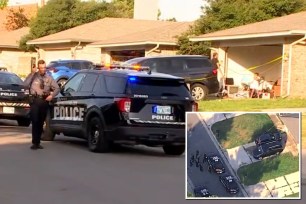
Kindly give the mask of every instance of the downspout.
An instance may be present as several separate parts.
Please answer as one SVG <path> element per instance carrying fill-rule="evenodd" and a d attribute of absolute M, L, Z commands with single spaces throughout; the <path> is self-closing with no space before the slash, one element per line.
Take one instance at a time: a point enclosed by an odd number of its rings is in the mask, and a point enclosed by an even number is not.
<path fill-rule="evenodd" d="M 76 51 L 79 46 L 80 46 L 81 42 L 80 40 L 78 43 L 79 44 L 75 46 L 72 50 L 73 59 L 77 58 L 76 57 Z"/>
<path fill-rule="evenodd" d="M 147 55 L 153 52 L 159 48 L 160 44 L 157 44 L 157 45 L 146 53 L 146 55 Z"/>
<path fill-rule="evenodd" d="M 40 55 L 39 48 L 34 47 L 35 51 L 36 49 L 38 59 L 40 59 Z"/>
<path fill-rule="evenodd" d="M 302 41 L 306 40 L 306 34 L 304 34 L 304 37 L 291 43 L 289 46 L 289 66 L 288 75 L 288 79 L 287 94 L 281 98 L 285 98 L 289 96 L 290 95 L 291 81 L 291 72 L 292 56 L 292 52 L 293 46 Z"/>

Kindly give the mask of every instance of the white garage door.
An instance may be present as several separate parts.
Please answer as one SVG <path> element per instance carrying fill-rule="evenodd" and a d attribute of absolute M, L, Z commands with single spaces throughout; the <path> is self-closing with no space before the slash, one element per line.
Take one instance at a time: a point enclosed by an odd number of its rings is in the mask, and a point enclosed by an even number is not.
<path fill-rule="evenodd" d="M 45 51 L 45 55 L 44 60 L 45 60 L 47 64 L 51 61 L 59 60 L 63 60 L 72 59 L 71 54 L 70 48 L 69 50 L 53 50 L 51 51 L 47 50 Z"/>

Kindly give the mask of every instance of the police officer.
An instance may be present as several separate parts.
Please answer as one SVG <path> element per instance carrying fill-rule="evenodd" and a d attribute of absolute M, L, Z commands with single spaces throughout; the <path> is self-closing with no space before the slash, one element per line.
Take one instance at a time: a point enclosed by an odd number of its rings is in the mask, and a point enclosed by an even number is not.
<path fill-rule="evenodd" d="M 38 60 L 38 71 L 32 68 L 32 71 L 27 77 L 24 82 L 25 86 L 29 88 L 31 97 L 32 99 L 30 103 L 30 112 L 32 124 L 32 144 L 31 149 L 35 150 L 38 149 L 42 149 L 44 148 L 40 145 L 41 135 L 43 131 L 43 127 L 47 112 L 49 109 L 49 103 L 59 92 L 59 87 L 52 77 L 46 74 L 46 64 L 44 60 Z"/>

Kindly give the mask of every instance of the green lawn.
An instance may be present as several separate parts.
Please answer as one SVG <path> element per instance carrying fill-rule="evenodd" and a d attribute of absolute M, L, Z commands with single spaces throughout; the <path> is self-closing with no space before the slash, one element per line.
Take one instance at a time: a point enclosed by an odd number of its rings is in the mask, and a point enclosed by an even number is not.
<path fill-rule="evenodd" d="M 223 148 L 227 149 L 235 147 L 252 142 L 261 134 L 265 132 L 273 132 L 277 130 L 270 118 L 268 114 L 262 113 L 254 114 L 246 114 L 242 115 L 222 121 L 216 123 L 212 125 L 212 130 L 216 136 L 217 139 Z"/>
<path fill-rule="evenodd" d="M 290 195 L 284 196 L 287 197 L 299 197 L 299 193 L 295 193 Z"/>
<path fill-rule="evenodd" d="M 298 156 L 294 157 L 291 153 L 286 153 L 279 156 L 277 156 L 262 160 L 263 161 L 253 163 L 249 165 L 244 166 L 238 169 L 238 175 L 243 184 L 248 185 L 253 185 L 258 183 L 262 181 L 265 181 L 289 174 L 295 172 L 299 170 L 299 158 Z"/>
<path fill-rule="evenodd" d="M 231 111 L 260 111 L 264 109 L 294 108 L 302 108 L 300 107 L 306 108 L 306 104 L 305 99 L 272 99 L 268 100 L 260 99 L 226 99 L 218 100 L 206 100 L 199 102 L 199 111 L 216 111 L 220 112 Z"/>

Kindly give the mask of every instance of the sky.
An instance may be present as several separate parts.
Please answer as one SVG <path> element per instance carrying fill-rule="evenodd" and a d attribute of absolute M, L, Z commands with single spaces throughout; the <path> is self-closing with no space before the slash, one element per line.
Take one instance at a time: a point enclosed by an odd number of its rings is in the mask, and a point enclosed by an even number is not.
<path fill-rule="evenodd" d="M 204 6 L 205 2 L 204 0 L 159 0 L 159 8 L 161 12 L 161 14 L 160 18 L 163 19 L 169 19 L 174 17 L 178 21 L 192 21 L 198 19 L 202 13 L 201 6 Z"/>
<path fill-rule="evenodd" d="M 163 20 L 167 19 L 174 18 L 178 21 L 192 21 L 198 19 L 202 13 L 201 8 L 205 3 L 205 0 L 158 0 L 159 6 L 161 13 L 160 19 L 164 19 Z M 37 2 L 39 0 L 9 0 L 9 4 L 11 5 L 22 4 Z M 106 0 L 109 1 L 111 0 Z"/>

